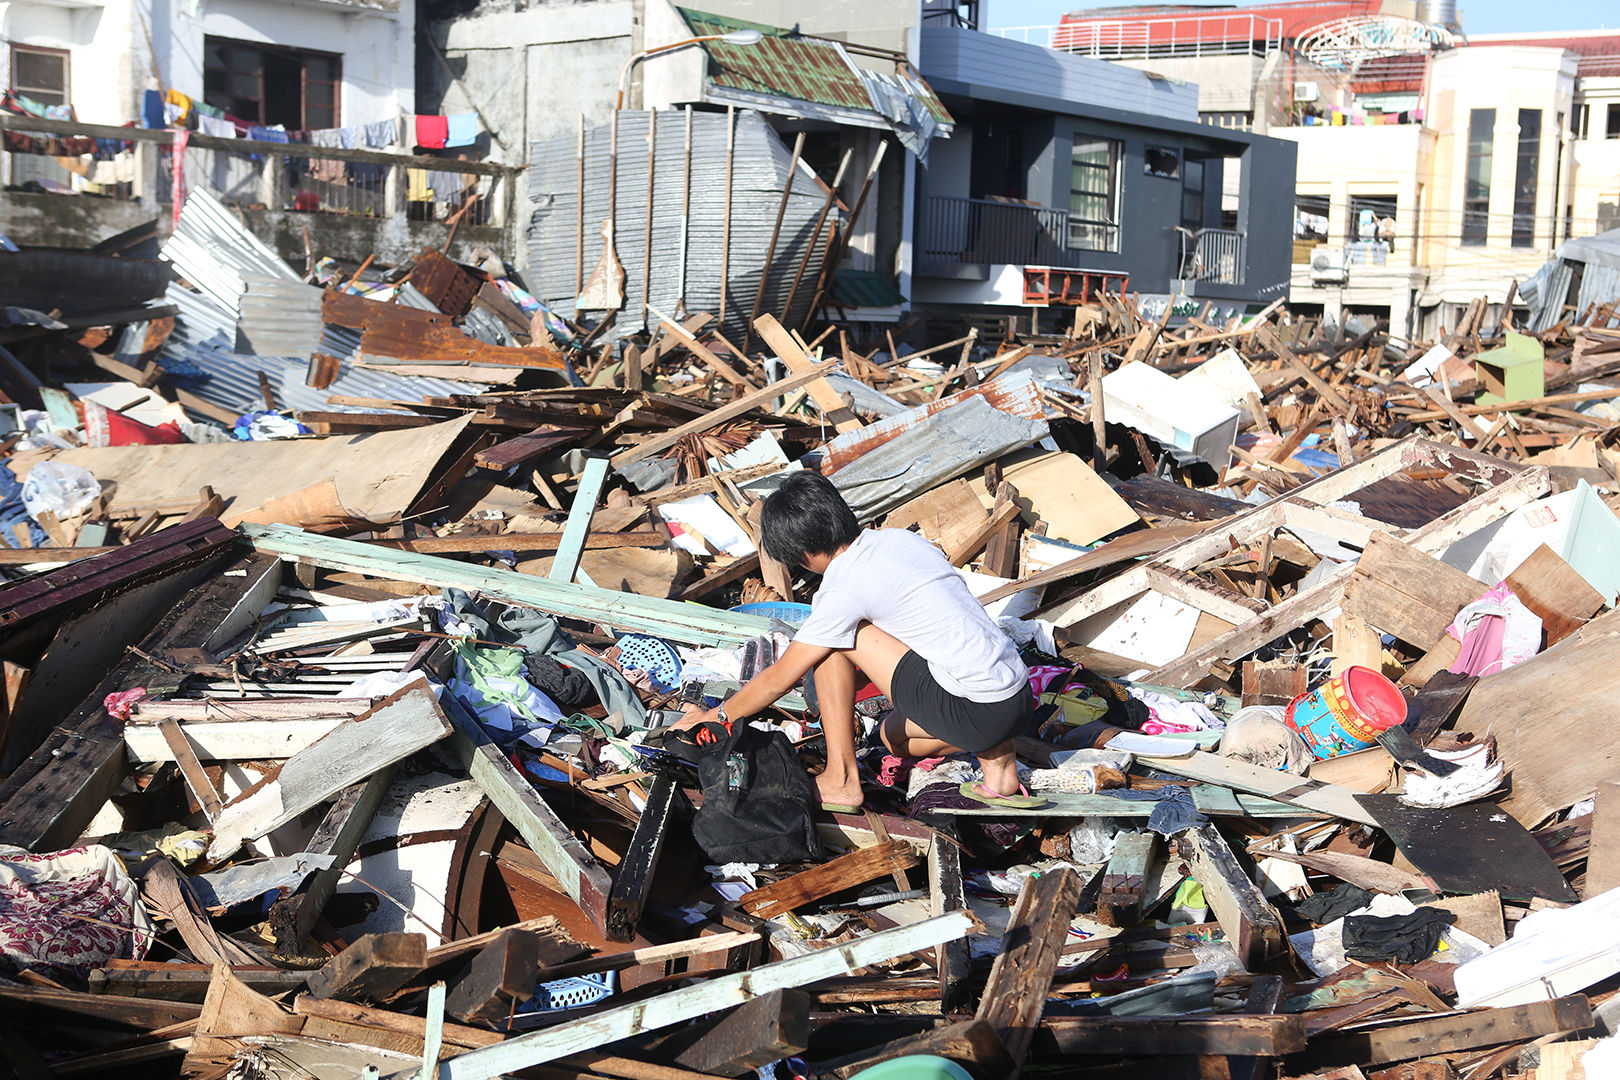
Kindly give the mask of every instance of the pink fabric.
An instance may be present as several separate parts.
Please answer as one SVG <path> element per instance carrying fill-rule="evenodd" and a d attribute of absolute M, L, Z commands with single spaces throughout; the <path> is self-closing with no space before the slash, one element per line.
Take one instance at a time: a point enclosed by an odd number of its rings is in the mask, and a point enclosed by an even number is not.
<path fill-rule="evenodd" d="M 1502 660 L 1506 621 L 1502 616 L 1486 615 L 1462 639 L 1458 656 L 1449 669 L 1452 674 L 1479 675 L 1490 673 L 1491 669 L 1500 667 Z"/>
<path fill-rule="evenodd" d="M 146 691 L 144 687 L 137 687 L 130 690 L 112 693 L 104 697 L 104 707 L 108 714 L 117 720 L 128 720 L 131 715 L 131 706 L 146 697 Z"/>
<path fill-rule="evenodd" d="M 880 784 L 893 788 L 903 788 L 907 785 L 911 773 L 915 768 L 925 772 L 930 771 L 946 758 L 940 757 L 919 759 L 903 758 L 886 754 L 881 760 L 876 778 Z"/>
<path fill-rule="evenodd" d="M 1037 699 L 1046 692 L 1055 681 L 1069 674 L 1072 668 L 1046 665 L 1048 666 L 1036 666 L 1029 668 L 1029 677 L 1032 693 Z"/>

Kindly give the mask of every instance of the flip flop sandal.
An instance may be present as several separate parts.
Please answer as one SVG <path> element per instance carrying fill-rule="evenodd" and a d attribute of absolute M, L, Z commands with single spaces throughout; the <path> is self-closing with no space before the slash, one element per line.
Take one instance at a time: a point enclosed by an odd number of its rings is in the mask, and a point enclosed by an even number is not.
<path fill-rule="evenodd" d="M 1020 794 L 1005 796 L 997 795 L 984 786 L 982 782 L 965 782 L 959 786 L 959 793 L 969 798 L 995 808 L 1014 809 L 1028 809 L 1039 808 L 1047 805 L 1047 801 L 1041 798 L 1029 796 L 1026 789 L 1020 784 Z"/>
<path fill-rule="evenodd" d="M 819 804 L 821 809 L 828 812 L 852 815 L 862 813 L 863 806 L 859 805 L 839 804 L 823 802 Z"/>

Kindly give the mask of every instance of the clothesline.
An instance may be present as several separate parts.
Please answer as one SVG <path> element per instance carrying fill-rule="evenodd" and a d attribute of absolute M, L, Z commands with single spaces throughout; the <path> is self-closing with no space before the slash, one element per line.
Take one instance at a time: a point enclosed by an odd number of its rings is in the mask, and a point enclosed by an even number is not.
<path fill-rule="evenodd" d="M 197 130 L 208 135 L 226 138 L 244 137 L 267 142 L 295 142 L 326 147 L 383 149 L 397 146 L 401 140 L 401 120 L 390 119 L 362 125 L 304 131 L 286 129 L 284 125 L 262 125 L 236 117 L 170 88 L 166 93 L 147 89 L 143 104 L 143 121 L 147 128 L 165 128 L 178 124 L 187 125 L 194 114 Z M 412 115 L 404 132 L 414 136 L 414 145 L 426 149 L 456 148 L 475 145 L 478 133 L 477 113 L 448 115 Z"/>

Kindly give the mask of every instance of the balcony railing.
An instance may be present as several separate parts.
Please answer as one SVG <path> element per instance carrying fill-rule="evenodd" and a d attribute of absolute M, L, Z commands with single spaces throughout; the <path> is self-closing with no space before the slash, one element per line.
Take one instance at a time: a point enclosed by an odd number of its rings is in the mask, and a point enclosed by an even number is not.
<path fill-rule="evenodd" d="M 1110 59 L 1240 54 L 1267 55 L 1281 47 L 1283 21 L 1249 14 L 1217 13 L 1202 15 L 1148 19 L 1140 18 L 1083 20 L 1050 25 L 1001 28 L 988 31 L 999 36 L 1082 55 Z"/>
<path fill-rule="evenodd" d="M 1185 242 L 1181 280 L 1198 281 L 1227 285 L 1244 285 L 1244 234 L 1238 231 L 1221 229 L 1202 229 L 1193 234 L 1190 240 Z"/>
<path fill-rule="evenodd" d="M 1079 257 L 1085 252 L 1069 250 L 1070 219 L 1067 210 L 997 201 L 937 196 L 929 197 L 922 235 L 922 259 L 935 262 L 1070 267 L 1080 267 Z"/>

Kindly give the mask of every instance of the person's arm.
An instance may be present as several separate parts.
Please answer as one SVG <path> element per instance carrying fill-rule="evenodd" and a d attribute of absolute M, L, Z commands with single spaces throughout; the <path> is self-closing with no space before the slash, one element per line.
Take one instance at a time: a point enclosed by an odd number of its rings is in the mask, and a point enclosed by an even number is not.
<path fill-rule="evenodd" d="M 794 688 L 806 674 L 833 652 L 832 648 L 793 641 L 777 661 L 760 672 L 725 703 L 726 714 L 731 721 L 743 720 L 765 709 Z M 709 721 L 719 722 L 718 708 L 706 711 L 690 713 L 673 727 L 690 728 Z"/>

